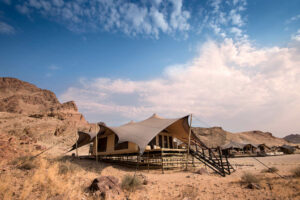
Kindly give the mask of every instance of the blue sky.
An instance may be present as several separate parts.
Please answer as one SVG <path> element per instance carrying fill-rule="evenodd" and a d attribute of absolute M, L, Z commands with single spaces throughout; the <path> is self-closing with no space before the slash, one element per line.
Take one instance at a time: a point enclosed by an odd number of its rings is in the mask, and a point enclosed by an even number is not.
<path fill-rule="evenodd" d="M 49 89 L 55 92 L 61 101 L 75 100 L 80 110 L 90 122 L 103 121 L 115 125 L 131 120 L 140 120 L 156 112 L 166 117 L 178 116 L 191 113 L 212 126 L 223 126 L 226 130 L 241 131 L 256 129 L 271 131 L 280 136 L 292 133 L 300 132 L 300 126 L 296 122 L 300 115 L 291 111 L 300 106 L 300 96 L 297 90 L 300 84 L 299 66 L 300 18 L 300 2 L 296 0 L 285 1 L 281 0 L 209 0 L 189 0 L 121 1 L 93 0 L 89 1 L 79 0 L 75 1 L 59 0 L 30 0 L 20 1 L 0 0 L 0 75 L 14 77 L 33 83 L 39 87 Z"/>

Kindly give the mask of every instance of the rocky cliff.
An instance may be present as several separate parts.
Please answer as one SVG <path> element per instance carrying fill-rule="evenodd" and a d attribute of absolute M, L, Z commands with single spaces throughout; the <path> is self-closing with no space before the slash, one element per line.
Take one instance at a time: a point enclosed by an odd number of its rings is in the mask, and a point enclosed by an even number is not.
<path fill-rule="evenodd" d="M 0 134 L 8 136 L 16 137 L 17 140 L 20 139 L 22 144 L 40 142 L 47 144 L 53 144 L 63 142 L 68 143 L 63 146 L 67 147 L 74 142 L 77 137 L 77 130 L 88 131 L 97 131 L 97 125 L 93 124 L 89 124 L 81 113 L 79 113 L 75 102 L 71 101 L 64 103 L 60 103 L 55 94 L 49 90 L 41 89 L 32 84 L 20 80 L 15 78 L 0 78 Z"/>

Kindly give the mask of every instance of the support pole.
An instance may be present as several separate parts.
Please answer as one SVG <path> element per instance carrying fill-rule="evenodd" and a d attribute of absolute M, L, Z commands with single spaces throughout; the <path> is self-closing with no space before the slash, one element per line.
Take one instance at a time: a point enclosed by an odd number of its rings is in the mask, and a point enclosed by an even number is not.
<path fill-rule="evenodd" d="M 78 154 L 78 141 L 77 143 L 78 139 L 77 138 L 76 145 L 76 157 L 80 156 Z"/>
<path fill-rule="evenodd" d="M 94 143 L 96 143 L 95 147 L 96 145 L 95 149 L 96 153 L 95 152 L 96 158 L 96 162 L 98 162 L 98 136 L 97 138 L 98 133 L 96 136 L 96 142 Z"/>
<path fill-rule="evenodd" d="M 164 165 L 163 154 L 163 150 L 161 148 L 161 160 L 162 170 L 162 174 L 164 174 Z"/>
<path fill-rule="evenodd" d="M 148 169 L 148 174 L 149 172 L 149 160 L 150 156 L 149 155 L 149 150 L 148 153 L 147 157 Z"/>
<path fill-rule="evenodd" d="M 192 113 L 190 116 L 190 125 L 189 130 L 188 145 L 186 159 L 186 171 L 188 167 L 188 160 L 190 145 L 190 141 L 191 133 L 192 119 Z"/>

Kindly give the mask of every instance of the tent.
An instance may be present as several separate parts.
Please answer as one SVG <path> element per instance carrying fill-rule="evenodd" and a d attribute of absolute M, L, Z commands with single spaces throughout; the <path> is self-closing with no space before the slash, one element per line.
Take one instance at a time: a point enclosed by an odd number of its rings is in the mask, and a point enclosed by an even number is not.
<path fill-rule="evenodd" d="M 85 145 L 91 143 L 95 139 L 96 135 L 100 136 L 108 132 L 115 134 L 118 138 L 118 143 L 126 142 L 130 142 L 135 143 L 138 147 L 141 154 L 143 153 L 146 147 L 153 138 L 162 131 L 166 131 L 172 133 L 172 135 L 183 142 L 188 142 L 189 127 L 188 120 L 189 115 L 179 118 L 168 119 L 160 117 L 154 113 L 152 116 L 145 120 L 138 122 L 130 122 L 120 126 L 116 127 L 111 126 L 107 126 L 104 124 L 99 124 L 101 130 L 97 133 L 90 133 L 78 132 L 79 136 L 77 143 L 77 148 Z M 71 150 L 74 150 L 76 148 L 76 144 L 74 144 Z"/>
<path fill-rule="evenodd" d="M 221 146 L 221 149 L 225 150 L 226 149 L 243 149 L 245 145 L 245 144 L 232 141 L 230 141 L 230 142 L 226 144 Z"/>

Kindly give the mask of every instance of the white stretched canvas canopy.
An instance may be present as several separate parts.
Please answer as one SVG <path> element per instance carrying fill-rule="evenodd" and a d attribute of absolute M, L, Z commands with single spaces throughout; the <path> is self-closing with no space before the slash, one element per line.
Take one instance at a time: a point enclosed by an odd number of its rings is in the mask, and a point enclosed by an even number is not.
<path fill-rule="evenodd" d="M 107 129 L 111 131 L 117 135 L 119 139 L 119 143 L 128 141 L 134 143 L 138 145 L 140 149 L 140 153 L 144 152 L 145 148 L 152 139 L 158 134 L 162 131 L 166 129 L 178 138 L 178 139 L 186 141 L 188 138 L 189 125 L 188 124 L 188 115 L 181 118 L 169 119 L 165 119 L 158 116 L 155 114 L 149 118 L 145 120 L 138 122 L 131 122 L 118 127 L 111 127 L 103 125 L 100 125 L 101 129 Z"/>
<path fill-rule="evenodd" d="M 173 136 L 177 138 L 183 142 L 187 142 L 188 140 L 189 127 L 188 120 L 189 115 L 180 118 L 168 119 L 162 118 L 154 114 L 149 118 L 145 120 L 138 122 L 130 122 L 126 124 L 117 127 L 113 127 L 107 126 L 103 124 L 99 124 L 100 128 L 98 135 L 104 134 L 109 131 L 117 135 L 119 139 L 117 143 L 127 142 L 131 142 L 137 144 L 139 148 L 140 153 L 143 153 L 146 147 L 151 140 L 158 134 L 164 130 L 168 132 L 172 133 Z M 77 141 L 77 146 L 80 147 L 86 144 L 88 144 L 87 141 L 92 142 L 96 135 L 87 133 L 85 135 L 80 132 L 79 139 L 81 139 Z M 76 144 L 74 144 L 72 150 L 76 148 Z"/>

